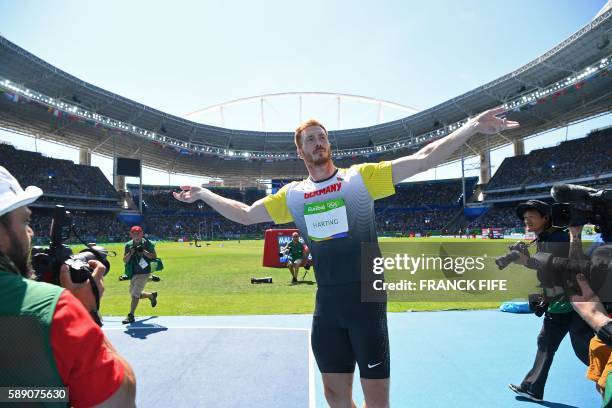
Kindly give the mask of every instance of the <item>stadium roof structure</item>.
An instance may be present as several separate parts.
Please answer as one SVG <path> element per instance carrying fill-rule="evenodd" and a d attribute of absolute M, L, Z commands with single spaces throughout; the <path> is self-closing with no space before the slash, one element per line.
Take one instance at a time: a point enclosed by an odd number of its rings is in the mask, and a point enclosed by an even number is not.
<path fill-rule="evenodd" d="M 0 128 L 85 149 L 98 154 L 140 158 L 145 166 L 178 173 L 236 179 L 297 178 L 305 175 L 305 166 L 296 156 L 292 132 L 266 132 L 230 129 L 201 124 L 151 108 L 83 81 L 53 66 L 0 36 L 0 89 L 6 97 L 0 97 Z M 612 49 L 608 36 L 612 26 L 612 10 L 608 8 L 581 29 L 541 56 L 510 73 L 438 105 L 401 119 L 369 127 L 332 131 L 330 135 L 335 163 L 343 167 L 367 161 L 388 160 L 412 153 L 431 141 L 446 135 L 466 121 L 469 116 L 499 105 L 504 105 L 508 110 L 508 117 L 521 123 L 520 129 L 489 136 L 477 135 L 470 140 L 466 147 L 455 153 L 447 162 L 458 160 L 463 152 L 466 158 L 532 135 L 611 111 L 612 78 L 608 75 L 612 65 Z"/>

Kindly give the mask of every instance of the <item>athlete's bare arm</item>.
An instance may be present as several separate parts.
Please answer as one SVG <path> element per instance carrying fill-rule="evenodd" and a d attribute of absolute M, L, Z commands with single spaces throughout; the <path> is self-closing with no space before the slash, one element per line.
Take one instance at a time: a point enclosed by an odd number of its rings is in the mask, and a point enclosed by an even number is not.
<path fill-rule="evenodd" d="M 181 186 L 182 191 L 179 193 L 173 192 L 174 197 L 178 200 L 184 202 L 191 203 L 198 200 L 202 200 L 223 216 L 232 221 L 245 225 L 273 221 L 263 203 L 263 198 L 257 201 L 250 206 L 244 203 L 226 198 L 214 193 L 208 189 L 196 186 Z"/>
<path fill-rule="evenodd" d="M 392 160 L 393 183 L 396 184 L 414 175 L 434 167 L 441 163 L 446 159 L 462 145 L 472 136 L 477 133 L 488 134 L 494 134 L 507 129 L 513 129 L 519 127 L 519 123 L 501 118 L 497 116 L 504 112 L 504 108 L 499 107 L 484 112 L 471 119 L 460 128 L 443 138 L 429 144 L 412 155 Z"/>

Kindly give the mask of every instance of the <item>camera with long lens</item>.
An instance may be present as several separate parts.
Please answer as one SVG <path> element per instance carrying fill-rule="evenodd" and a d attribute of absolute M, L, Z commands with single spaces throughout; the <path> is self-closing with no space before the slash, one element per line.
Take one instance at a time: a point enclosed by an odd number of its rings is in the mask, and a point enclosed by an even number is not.
<path fill-rule="evenodd" d="M 495 263 L 498 267 L 501 270 L 505 269 L 508 265 L 521 257 L 521 255 L 529 256 L 528 244 L 522 242 L 518 242 L 509 246 L 509 252 L 502 256 L 495 259 Z"/>
<path fill-rule="evenodd" d="M 565 293 L 570 296 L 575 294 L 582 295 L 575 275 L 583 274 L 593 290 L 599 297 L 602 302 L 612 302 L 612 280 L 608 278 L 612 275 L 612 245 L 602 245 L 595 249 L 589 259 L 585 259 L 579 260 L 560 257 L 554 257 L 551 253 L 537 252 L 533 257 L 539 265 L 538 272 L 538 279 L 542 287 L 549 288 L 562 287 Z"/>
<path fill-rule="evenodd" d="M 85 244 L 86 248 L 76 254 L 63 242 L 70 238 L 71 232 L 78 236 L 75 230 L 70 212 L 60 205 L 56 205 L 53 212 L 50 230 L 51 241 L 48 247 L 36 246 L 32 248 L 32 266 L 34 270 L 36 280 L 53 284 L 60 285 L 60 272 L 62 265 L 67 265 L 73 282 L 82 284 L 89 280 L 98 310 L 100 305 L 100 294 L 96 283 L 92 277 L 92 270 L 87 261 L 94 260 L 100 261 L 106 267 L 105 276 L 110 270 L 110 264 L 107 259 L 108 250 L 95 244 Z M 101 327 L 102 322 L 97 310 L 90 312 L 93 319 Z"/>
<path fill-rule="evenodd" d="M 560 257 L 554 257 L 551 253 L 538 252 L 533 257 L 538 265 L 538 279 L 542 287 L 552 289 L 556 287 L 562 287 L 567 295 L 581 294 L 576 277 L 577 274 L 584 274 L 590 286 L 603 302 L 612 302 L 612 248 L 612 244 L 606 244 L 596 248 L 589 259 L 571 259 Z M 566 184 L 554 185 L 550 193 L 557 203 L 553 204 L 551 218 L 553 225 L 558 227 L 579 226 L 590 223 L 595 225 L 595 231 L 600 232 L 604 242 L 612 242 L 612 190 L 608 189 L 598 190 L 581 186 Z"/>

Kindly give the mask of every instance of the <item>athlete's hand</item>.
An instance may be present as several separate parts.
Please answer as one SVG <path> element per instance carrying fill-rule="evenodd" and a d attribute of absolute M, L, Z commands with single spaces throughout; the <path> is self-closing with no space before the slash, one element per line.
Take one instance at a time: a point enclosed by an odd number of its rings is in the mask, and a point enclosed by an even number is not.
<path fill-rule="evenodd" d="M 520 124 L 514 121 L 509 121 L 504 117 L 497 116 L 505 112 L 504 107 L 497 107 L 481 113 L 471 120 L 473 124 L 472 125 L 476 132 L 484 134 L 495 134 L 505 130 L 518 128 Z"/>
<path fill-rule="evenodd" d="M 204 189 L 198 186 L 181 186 L 181 193 L 173 192 L 174 198 L 180 201 L 188 203 L 192 203 L 200 199 L 200 194 Z"/>

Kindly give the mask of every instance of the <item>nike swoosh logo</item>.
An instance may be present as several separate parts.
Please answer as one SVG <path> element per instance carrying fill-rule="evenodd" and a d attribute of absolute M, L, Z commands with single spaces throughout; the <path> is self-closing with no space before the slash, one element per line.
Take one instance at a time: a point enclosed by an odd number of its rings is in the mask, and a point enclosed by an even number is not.
<path fill-rule="evenodd" d="M 368 363 L 368 368 L 373 368 L 383 363 L 381 362 L 374 364 L 373 365 Z"/>

